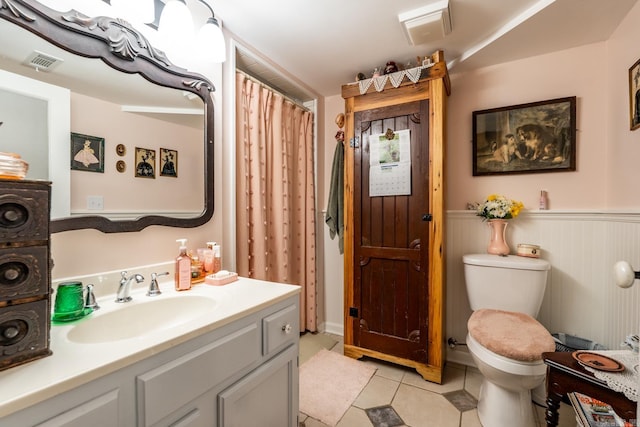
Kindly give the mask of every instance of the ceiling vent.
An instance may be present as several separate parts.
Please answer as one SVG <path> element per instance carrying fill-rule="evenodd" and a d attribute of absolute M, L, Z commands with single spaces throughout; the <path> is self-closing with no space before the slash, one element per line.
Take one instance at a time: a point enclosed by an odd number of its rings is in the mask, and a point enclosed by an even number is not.
<path fill-rule="evenodd" d="M 402 26 L 409 43 L 414 46 L 442 39 L 451 32 L 452 27 L 448 0 L 441 0 L 429 5 L 410 11 L 399 14 L 398 19 Z"/>
<path fill-rule="evenodd" d="M 23 64 L 30 66 L 34 68 L 38 71 L 43 71 L 47 72 L 50 71 L 59 65 L 63 60 L 54 56 L 37 51 L 33 51 L 26 60 L 25 60 Z"/>

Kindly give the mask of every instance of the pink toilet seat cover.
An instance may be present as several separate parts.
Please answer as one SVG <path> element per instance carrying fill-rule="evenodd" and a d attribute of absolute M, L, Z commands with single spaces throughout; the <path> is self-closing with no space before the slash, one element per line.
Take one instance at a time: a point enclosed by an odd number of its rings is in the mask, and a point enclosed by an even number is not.
<path fill-rule="evenodd" d="M 489 350 L 500 355 L 514 360 L 530 362 L 541 360 L 543 352 L 555 352 L 555 342 L 550 334 L 543 325 L 529 315 L 522 313 L 491 309 L 481 309 L 473 312 L 468 322 L 468 329 L 471 336 L 483 346 Z"/>

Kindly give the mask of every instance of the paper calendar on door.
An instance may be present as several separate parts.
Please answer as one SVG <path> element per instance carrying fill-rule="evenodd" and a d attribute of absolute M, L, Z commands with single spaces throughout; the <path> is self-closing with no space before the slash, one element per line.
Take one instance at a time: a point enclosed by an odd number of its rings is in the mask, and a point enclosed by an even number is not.
<path fill-rule="evenodd" d="M 393 132 L 388 130 L 386 134 L 374 134 L 369 136 L 370 160 L 369 175 L 369 193 L 370 197 L 382 196 L 411 195 L 411 162 L 410 129 Z"/>

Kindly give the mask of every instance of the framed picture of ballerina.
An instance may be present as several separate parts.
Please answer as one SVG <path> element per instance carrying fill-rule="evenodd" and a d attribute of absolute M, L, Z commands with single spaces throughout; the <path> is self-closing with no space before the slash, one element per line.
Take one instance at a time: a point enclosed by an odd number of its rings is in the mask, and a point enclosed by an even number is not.
<path fill-rule="evenodd" d="M 72 132 L 71 137 L 70 166 L 71 170 L 76 170 L 92 172 L 104 173 L 104 154 L 105 138 L 81 134 Z"/>

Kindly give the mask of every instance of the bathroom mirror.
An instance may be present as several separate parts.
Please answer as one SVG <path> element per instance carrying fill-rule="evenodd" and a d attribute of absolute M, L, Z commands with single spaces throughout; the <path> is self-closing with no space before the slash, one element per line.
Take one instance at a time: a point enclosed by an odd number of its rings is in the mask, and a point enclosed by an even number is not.
<path fill-rule="evenodd" d="M 52 194 L 71 194 L 70 216 L 51 219 L 51 232 L 91 228 L 107 233 L 137 231 L 151 225 L 179 227 L 196 227 L 209 221 L 213 214 L 213 85 L 204 77 L 173 65 L 163 52 L 153 47 L 144 36 L 124 20 L 107 17 L 88 17 L 76 11 L 55 11 L 33 0 L 0 0 L 0 31 L 3 41 L 0 51 L 0 69 L 66 88 L 71 92 L 71 133 L 80 134 L 83 142 L 89 140 L 96 156 L 103 162 L 88 170 L 71 170 L 70 189 L 52 179 Z M 59 147 L 42 148 L 49 153 L 58 153 L 55 167 L 60 168 L 59 161 L 64 162 L 63 170 L 73 164 L 73 144 L 70 134 Z M 136 165 L 147 149 L 156 153 L 153 176 L 137 173 Z M 176 160 L 177 170 L 172 173 L 162 173 L 168 156 Z M 63 58 L 62 63 L 50 72 L 37 64 Z M 92 109 L 96 103 L 117 111 L 108 116 L 103 109 Z M 94 128 L 103 129 L 98 135 L 84 130 Z M 25 57 L 36 64 L 27 67 Z M 122 135 L 114 133 L 121 129 L 127 129 Z M 74 70 L 67 76 L 62 70 Z M 14 53 L 18 46 L 24 51 Z"/>

